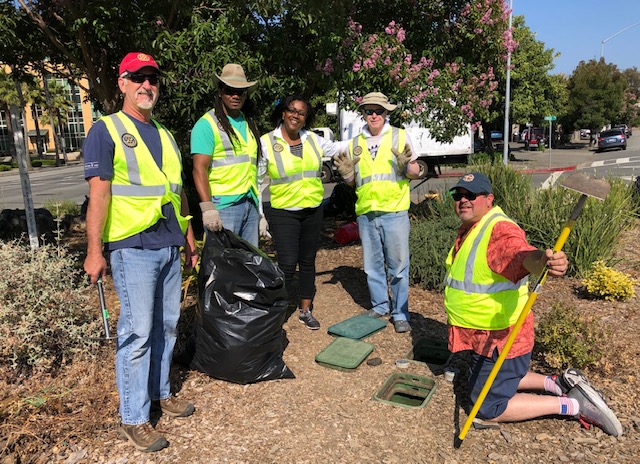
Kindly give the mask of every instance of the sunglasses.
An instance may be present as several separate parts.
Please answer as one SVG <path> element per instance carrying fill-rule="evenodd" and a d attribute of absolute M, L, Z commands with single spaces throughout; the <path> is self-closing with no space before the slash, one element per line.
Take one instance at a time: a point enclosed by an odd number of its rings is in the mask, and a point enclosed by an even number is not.
<path fill-rule="evenodd" d="M 379 108 L 377 109 L 364 109 L 364 111 L 365 115 L 370 116 L 374 114 L 379 115 L 383 115 L 386 110 Z"/>
<path fill-rule="evenodd" d="M 223 86 L 222 89 L 224 94 L 228 95 L 239 96 L 243 96 L 247 93 L 247 89 L 235 88 L 227 86 Z"/>
<path fill-rule="evenodd" d="M 130 80 L 135 83 L 140 84 L 144 83 L 145 80 L 148 80 L 150 85 L 157 85 L 159 81 L 159 74 L 148 74 L 133 72 L 129 72 L 123 77 Z"/>
<path fill-rule="evenodd" d="M 307 114 L 306 112 L 298 110 L 294 108 L 286 108 L 286 111 L 290 114 L 295 114 L 301 118 L 303 119 L 306 118 Z"/>
<path fill-rule="evenodd" d="M 489 194 L 486 192 L 475 193 L 469 192 L 464 193 L 457 191 L 453 193 L 452 192 L 452 197 L 455 201 L 459 201 L 463 198 L 465 198 L 470 201 L 474 201 L 478 196 L 485 196 Z"/>

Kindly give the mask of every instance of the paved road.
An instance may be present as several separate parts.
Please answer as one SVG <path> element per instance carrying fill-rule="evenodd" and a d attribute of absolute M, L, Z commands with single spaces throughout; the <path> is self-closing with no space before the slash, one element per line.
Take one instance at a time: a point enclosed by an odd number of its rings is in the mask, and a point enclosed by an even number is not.
<path fill-rule="evenodd" d="M 599 177 L 616 176 L 631 182 L 640 172 L 640 135 L 629 138 L 628 149 L 624 151 L 619 150 L 596 153 L 585 144 L 577 144 L 564 148 L 554 149 L 550 152 L 524 152 L 522 144 L 512 143 L 513 154 L 516 160 L 509 162 L 513 168 L 531 173 L 533 184 L 537 186 L 558 181 L 564 173 L 562 169 L 577 169 Z M 53 167 L 36 168 L 29 176 L 34 207 L 42 207 L 47 200 L 72 200 L 81 205 L 88 193 L 88 186 L 84 180 L 82 163 L 57 168 Z M 18 170 L 14 169 L 10 172 L 0 173 L 0 208 L 23 209 L 24 203 Z M 451 187 L 465 168 L 444 168 L 441 177 L 423 181 L 419 180 L 411 182 L 413 201 L 420 201 L 429 190 L 445 190 Z M 335 184 L 325 184 L 325 198 L 329 196 Z M 557 173 L 552 170 L 562 170 Z"/>

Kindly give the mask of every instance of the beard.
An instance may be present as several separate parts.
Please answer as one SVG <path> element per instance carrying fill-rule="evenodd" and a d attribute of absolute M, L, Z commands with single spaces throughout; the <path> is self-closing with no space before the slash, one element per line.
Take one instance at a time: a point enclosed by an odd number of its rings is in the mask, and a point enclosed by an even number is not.
<path fill-rule="evenodd" d="M 148 110 L 153 109 L 157 101 L 158 94 L 152 90 L 139 89 L 135 94 L 137 105 L 141 109 Z M 147 96 L 151 99 L 147 100 L 139 101 L 138 98 L 139 95 Z"/>

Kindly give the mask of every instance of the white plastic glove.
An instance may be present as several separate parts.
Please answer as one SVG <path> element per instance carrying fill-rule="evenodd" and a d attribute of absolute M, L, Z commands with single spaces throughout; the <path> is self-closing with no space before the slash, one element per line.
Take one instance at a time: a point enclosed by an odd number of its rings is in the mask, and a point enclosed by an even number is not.
<path fill-rule="evenodd" d="M 216 232 L 222 230 L 223 225 L 221 220 L 220 215 L 213 202 L 209 201 L 201 202 L 199 204 L 202 213 L 202 217 L 203 225 L 207 230 Z"/>
<path fill-rule="evenodd" d="M 347 152 L 340 152 L 337 157 L 333 158 L 333 162 L 341 176 L 346 182 L 350 182 L 354 178 L 355 172 L 355 165 L 359 162 L 360 158 L 356 155 L 352 160 L 349 156 Z"/>
<path fill-rule="evenodd" d="M 405 173 L 407 165 L 411 160 L 413 154 L 409 145 L 410 144 L 405 144 L 403 152 L 399 152 L 396 148 L 392 148 L 391 150 L 397 161 L 398 171 L 401 173 Z"/>
<path fill-rule="evenodd" d="M 260 217 L 259 228 L 259 232 L 260 236 L 264 239 L 271 239 L 272 237 L 269 231 L 269 225 L 267 219 L 263 216 Z"/>

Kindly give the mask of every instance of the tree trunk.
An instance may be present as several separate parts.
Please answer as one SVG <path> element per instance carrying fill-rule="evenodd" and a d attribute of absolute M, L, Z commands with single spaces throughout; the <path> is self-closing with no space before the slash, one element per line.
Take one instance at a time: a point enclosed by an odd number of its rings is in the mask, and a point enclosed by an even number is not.
<path fill-rule="evenodd" d="M 16 163 L 18 162 L 16 149 L 13 134 L 14 136 L 11 121 L 10 110 L 9 105 L 3 105 L 3 109 L 5 114 L 5 122 L 7 129 L 8 137 L 9 153 L 12 158 Z"/>
<path fill-rule="evenodd" d="M 44 86 L 45 96 L 46 102 L 49 113 L 50 123 L 53 133 L 53 137 L 55 149 L 55 166 L 58 167 L 60 166 L 60 155 L 58 135 L 57 133 L 55 121 L 55 112 L 51 105 L 51 100 L 49 92 L 47 78 L 42 72 Z"/>
<path fill-rule="evenodd" d="M 31 107 L 34 121 L 36 130 L 36 150 L 37 156 L 41 158 L 43 155 L 43 151 L 42 149 L 44 145 L 42 141 L 42 137 L 40 135 L 40 129 L 38 116 L 37 111 L 37 107 L 35 103 L 31 105 Z"/>

